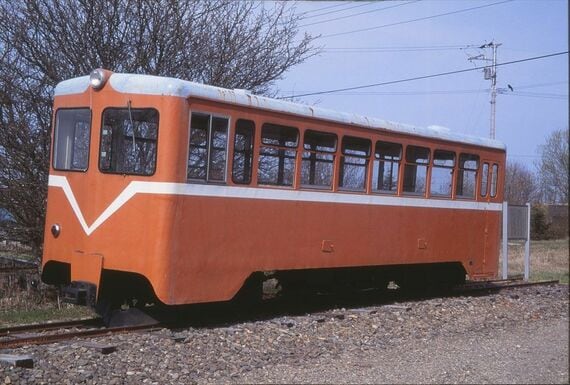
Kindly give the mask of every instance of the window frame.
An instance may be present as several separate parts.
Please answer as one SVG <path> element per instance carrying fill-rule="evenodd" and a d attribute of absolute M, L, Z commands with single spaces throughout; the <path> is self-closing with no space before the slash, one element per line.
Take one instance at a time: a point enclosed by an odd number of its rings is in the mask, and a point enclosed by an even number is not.
<path fill-rule="evenodd" d="M 457 163 L 457 154 L 454 150 L 438 149 L 434 149 L 430 165 L 431 167 L 431 171 L 429 177 L 429 196 L 435 198 L 444 198 L 451 199 L 454 192 L 455 170 Z M 450 175 L 449 194 L 445 194 L 435 193 L 432 190 L 434 178 L 433 180 L 434 171 L 437 169 L 445 169 L 450 170 Z M 436 165 L 437 155 L 439 153 L 445 153 L 454 155 L 452 159 L 453 163 L 452 165 Z M 448 159 L 443 160 L 447 161 Z"/>
<path fill-rule="evenodd" d="M 404 160 L 404 164 L 401 185 L 402 183 L 402 195 L 405 195 L 421 197 L 426 197 L 428 190 L 428 184 L 431 185 L 430 168 L 433 156 L 432 155 L 432 148 L 423 145 L 409 144 L 405 145 Z M 414 190 L 416 189 L 417 183 L 417 166 L 425 167 L 425 178 L 423 192 L 409 191 L 405 191 L 406 185 L 406 172 L 407 166 L 416 166 L 415 177 Z M 412 162 L 408 161 L 408 149 L 412 147 L 427 150 L 427 159 L 425 163 Z"/>
<path fill-rule="evenodd" d="M 230 135 L 232 120 L 230 115 L 221 114 L 199 110 L 191 110 L 189 114 L 188 141 L 186 148 L 187 149 L 186 164 L 186 183 L 203 184 L 227 184 L 229 151 L 230 141 Z M 190 149 L 192 130 L 192 115 L 194 114 L 209 116 L 209 121 L 207 130 L 206 145 L 207 155 L 205 173 L 205 178 L 188 178 L 188 169 L 190 153 Z M 210 180 L 210 174 L 209 176 L 211 155 L 212 130 L 213 118 L 227 119 L 226 134 L 225 161 L 223 175 L 223 180 Z"/>
<path fill-rule="evenodd" d="M 470 153 L 466 152 L 459 152 L 459 155 L 457 165 L 457 176 L 455 179 L 455 197 L 458 199 L 471 200 L 475 200 L 477 197 L 477 185 L 478 177 L 480 172 L 479 170 L 481 162 L 481 158 L 479 154 Z M 464 173 L 467 172 L 474 172 L 475 174 L 474 178 L 473 193 L 471 196 L 469 196 L 462 194 L 458 194 L 460 179 L 462 182 L 465 180 Z M 476 157 L 476 164 L 475 168 L 466 168 L 461 166 L 461 160 L 462 156 L 466 156 L 471 157 L 466 160 L 473 160 L 472 158 Z M 462 185 L 462 191 L 464 186 Z"/>
<path fill-rule="evenodd" d="M 372 149 L 372 140 L 366 137 L 350 135 L 343 135 L 342 138 L 340 147 L 339 172 L 337 186 L 339 191 L 358 192 L 362 192 L 366 193 L 368 188 L 368 179 L 370 160 Z M 342 184 L 344 184 L 343 180 L 345 176 L 344 166 L 345 166 L 345 157 L 364 159 L 365 161 L 363 165 L 355 164 L 353 166 L 364 167 L 364 181 L 362 188 L 357 188 L 347 187 Z M 368 143 L 366 155 L 362 155 L 346 153 L 345 140 L 351 140 L 356 139 L 356 141 L 362 141 Z"/>
<path fill-rule="evenodd" d="M 490 179 L 491 177 L 489 192 L 489 196 L 492 198 L 496 198 L 498 193 L 498 188 L 499 178 L 498 180 L 499 167 L 498 163 L 493 162 L 491 168 L 491 172 Z"/>
<path fill-rule="evenodd" d="M 52 152 L 52 156 L 51 165 L 54 170 L 66 172 L 76 172 L 85 173 L 88 171 L 90 164 L 91 140 L 91 137 L 93 129 L 93 110 L 88 106 L 83 107 L 69 107 L 59 108 L 55 111 L 54 118 L 53 138 L 52 139 L 53 142 L 51 148 Z M 56 168 L 55 163 L 57 154 L 56 149 L 57 144 L 58 124 L 58 113 L 61 111 L 68 111 L 71 110 L 89 110 L 89 143 L 87 151 L 87 164 L 85 169 L 63 168 Z"/>
<path fill-rule="evenodd" d="M 259 132 L 259 146 L 253 160 L 257 160 L 256 171 L 257 186 L 266 186 L 288 188 L 295 188 L 298 169 L 299 146 L 301 142 L 301 130 L 296 126 L 277 123 L 270 121 L 264 121 L 261 125 Z M 264 143 L 264 127 L 268 127 L 284 129 L 290 129 L 296 132 L 295 146 L 287 146 L 286 141 L 282 144 Z M 261 180 L 260 166 L 263 158 L 266 157 L 270 157 L 278 159 L 278 165 L 283 158 L 283 168 L 282 183 L 279 183 L 279 169 L 277 172 L 277 181 L 274 183 Z M 291 184 L 284 184 L 286 167 L 285 160 L 288 159 L 292 159 L 293 168 L 291 171 Z M 277 150 L 277 155 L 263 153 L 263 149 L 270 149 Z M 286 154 L 287 151 L 294 151 L 295 155 L 292 157 Z M 283 156 L 279 155 L 282 150 Z"/>
<path fill-rule="evenodd" d="M 299 185 L 303 188 L 312 189 L 328 190 L 332 191 L 333 190 L 335 175 L 335 166 L 337 157 L 338 145 L 338 136 L 336 133 L 314 129 L 305 129 L 303 133 L 303 141 L 300 150 L 301 153 Z M 309 159 L 305 159 L 305 153 L 314 154 L 315 158 L 314 159 L 315 168 L 318 163 L 330 163 L 331 167 L 330 184 L 326 185 L 303 183 L 303 164 L 307 161 L 313 162 Z M 305 147 L 306 143 L 306 138 L 308 133 L 311 134 L 315 134 L 325 136 L 334 137 L 334 148 L 330 151 L 307 148 Z M 318 154 L 333 156 L 331 161 L 316 158 Z"/>
<path fill-rule="evenodd" d="M 481 180 L 479 186 L 480 192 L 479 190 L 480 197 L 487 197 L 489 192 L 490 183 L 489 178 L 490 169 L 491 169 L 489 161 L 483 161 L 481 165 Z"/>
<path fill-rule="evenodd" d="M 400 180 L 400 174 L 402 166 L 403 157 L 404 153 L 404 147 L 402 143 L 394 142 L 383 140 L 377 140 L 374 147 L 374 154 L 373 154 L 371 186 L 371 193 L 380 194 L 397 195 L 399 190 Z M 386 162 L 390 162 L 393 168 L 393 164 L 397 164 L 397 172 L 392 174 L 392 180 L 395 175 L 395 189 L 393 190 L 377 189 L 377 182 L 375 187 L 373 182 L 374 182 L 376 168 L 376 164 L 378 161 L 378 173 L 380 169 L 380 161 Z M 397 160 L 378 157 L 379 158 L 375 157 L 379 154 L 378 149 L 380 143 L 392 145 L 399 146 L 400 152 L 399 157 Z M 378 181 L 378 176 L 376 176 L 376 180 Z"/>
<path fill-rule="evenodd" d="M 144 107 L 132 107 L 130 108 L 131 112 L 138 110 L 152 110 L 156 112 L 157 121 L 156 126 L 156 137 L 155 141 L 156 145 L 156 151 L 154 165 L 152 172 L 148 174 L 140 173 L 110 171 L 101 169 L 101 151 L 103 134 L 104 124 L 104 114 L 109 110 L 124 110 L 128 111 L 129 107 L 114 106 L 105 108 L 101 113 L 101 122 L 99 142 L 98 157 L 98 169 L 101 173 L 108 174 L 122 175 L 139 176 L 149 177 L 154 175 L 157 169 L 159 157 L 158 158 L 159 149 L 159 145 L 158 143 L 159 139 L 160 113 L 157 108 L 148 106 Z"/>
<path fill-rule="evenodd" d="M 237 118 L 234 126 L 233 137 L 233 141 L 231 141 L 232 164 L 231 173 L 231 177 L 232 183 L 242 185 L 247 185 L 252 183 L 253 179 L 253 171 L 255 163 L 255 145 L 256 123 L 254 120 L 241 118 Z M 236 155 L 236 142 L 238 127 L 240 121 L 251 123 L 251 130 L 250 155 L 250 164 L 248 177 L 248 181 L 237 181 L 234 176 L 235 165 Z M 237 153 L 243 153 L 244 159 L 245 161 L 245 154 L 248 152 L 245 150 Z"/>

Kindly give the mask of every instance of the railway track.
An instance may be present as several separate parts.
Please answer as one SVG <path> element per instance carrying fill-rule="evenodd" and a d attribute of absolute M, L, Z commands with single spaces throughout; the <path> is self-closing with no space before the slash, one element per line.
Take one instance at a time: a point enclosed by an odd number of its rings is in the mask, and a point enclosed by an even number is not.
<path fill-rule="evenodd" d="M 496 291 L 509 288 L 524 287 L 531 286 L 555 284 L 560 282 L 557 280 L 547 280 L 530 282 L 528 281 L 524 281 L 518 278 L 513 278 L 509 279 L 505 279 L 488 281 L 472 281 L 452 289 L 452 292 L 461 293 L 492 291 Z"/>
<path fill-rule="evenodd" d="M 10 327 L 0 328 L 0 339 L 3 338 L 8 337 L 14 334 L 25 333 L 35 333 L 54 330 L 77 327 L 93 327 L 102 326 L 101 318 L 90 318 L 88 319 L 66 321 L 50 322 L 41 324 L 19 325 Z"/>
<path fill-rule="evenodd" d="M 10 256 L 0 256 L 0 275 L 3 274 L 9 275 L 10 274 L 15 274 L 25 272 L 37 272 L 38 268 L 37 264 L 28 260 L 23 259 Z"/>
<path fill-rule="evenodd" d="M 152 329 L 157 327 L 158 323 L 132 326 L 109 327 L 109 328 L 104 327 L 100 318 L 92 318 L 92 319 L 69 321 L 17 326 L 0 329 L 0 349 L 6 349 L 15 348 L 27 345 L 38 345 L 65 341 L 77 338 L 87 338 Z"/>
<path fill-rule="evenodd" d="M 92 318 L 90 319 L 48 323 L 42 324 L 17 326 L 0 329 L 0 349 L 16 348 L 27 345 L 45 344 L 65 341 L 77 338 L 88 338 L 135 331 L 152 330 L 161 326 L 157 323 L 132 326 L 125 326 L 104 328 L 101 318 Z M 511 279 L 487 281 L 473 281 L 439 294 L 445 296 L 454 296 L 495 292 L 505 289 L 531 286 L 557 284 L 558 280 L 527 282 L 517 278 Z M 304 305 L 294 305 L 295 309 L 290 308 L 291 305 L 280 301 L 268 301 L 265 305 L 261 305 L 253 314 L 248 312 L 253 309 L 249 308 L 246 318 L 251 317 L 263 319 L 283 313 L 291 313 L 322 310 L 322 306 L 331 305 L 337 301 L 330 302 L 325 298 L 321 297 L 320 304 L 314 303 Z M 375 305 L 391 304 L 412 299 L 420 300 L 438 295 L 434 293 L 398 294 L 398 290 L 388 290 L 393 292 L 383 296 L 383 300 L 378 301 L 378 295 L 373 295 L 377 301 L 368 302 L 372 293 L 366 293 L 364 301 L 361 305 Z M 199 311 L 202 315 L 197 323 L 206 326 L 214 326 L 219 323 L 224 324 L 241 318 L 239 314 L 228 312 L 228 308 L 223 305 L 216 311 Z M 234 307 L 233 310 L 239 312 L 239 307 Z M 169 326 L 180 327 L 184 326 L 179 324 Z M 195 324 L 191 321 L 188 325 Z"/>
<path fill-rule="evenodd" d="M 30 272 L 37 271 L 37 267 L 33 266 L 0 266 L 0 274 L 4 273 L 8 274 L 12 274 L 22 272 Z"/>

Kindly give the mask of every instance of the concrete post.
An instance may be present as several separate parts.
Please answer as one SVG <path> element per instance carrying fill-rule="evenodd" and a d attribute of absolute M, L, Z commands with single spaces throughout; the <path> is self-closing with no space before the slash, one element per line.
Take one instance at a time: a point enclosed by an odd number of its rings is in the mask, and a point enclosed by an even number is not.
<path fill-rule="evenodd" d="M 527 209 L 527 232 L 525 244 L 525 248 L 524 271 L 524 280 L 527 281 L 529 280 L 530 268 L 530 233 L 531 211 L 531 207 L 530 203 L 526 203 Z"/>
<path fill-rule="evenodd" d="M 502 279 L 507 279 L 508 277 L 508 218 L 508 202 L 503 202 L 502 213 Z"/>

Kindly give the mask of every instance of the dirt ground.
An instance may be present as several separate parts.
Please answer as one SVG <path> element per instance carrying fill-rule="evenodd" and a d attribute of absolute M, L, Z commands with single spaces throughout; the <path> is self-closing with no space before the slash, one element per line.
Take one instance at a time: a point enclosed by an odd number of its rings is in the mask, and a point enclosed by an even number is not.
<path fill-rule="evenodd" d="M 248 383 L 324 383 L 403 384 L 424 383 L 433 384 L 458 383 L 521 384 L 525 383 L 546 384 L 568 384 L 568 320 L 548 320 L 532 326 L 515 326 L 507 330 L 497 330 L 466 336 L 451 336 L 443 335 L 426 342 L 407 341 L 367 355 L 347 353 L 333 360 L 321 360 L 302 367 L 293 367 L 286 365 L 278 365 L 249 373 L 242 381 Z"/>

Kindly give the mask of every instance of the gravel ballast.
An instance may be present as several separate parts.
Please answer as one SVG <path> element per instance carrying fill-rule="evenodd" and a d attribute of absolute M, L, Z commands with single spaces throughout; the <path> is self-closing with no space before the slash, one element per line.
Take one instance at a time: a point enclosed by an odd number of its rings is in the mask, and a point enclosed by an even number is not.
<path fill-rule="evenodd" d="M 263 320 L 240 322 L 222 326 L 190 327 L 177 330 L 162 329 L 151 333 L 133 333 L 95 338 L 88 342 L 116 345 L 118 350 L 108 355 L 84 345 L 86 340 L 10 349 L 0 353 L 28 355 L 34 357 L 34 368 L 28 370 L 0 363 L 0 384 L 74 384 L 78 383 L 97 384 L 256 383 L 568 383 L 568 304 L 569 294 L 567 284 L 506 289 L 494 294 L 404 301 L 356 308 L 336 308 L 295 316 L 275 316 Z"/>

